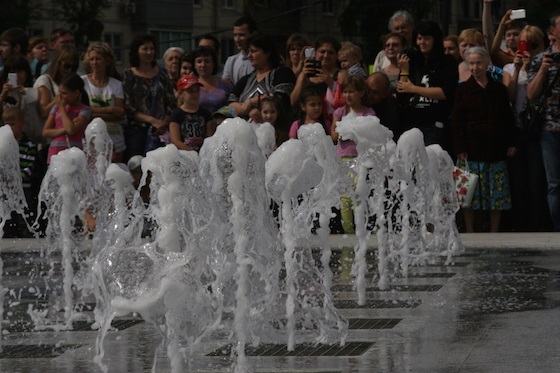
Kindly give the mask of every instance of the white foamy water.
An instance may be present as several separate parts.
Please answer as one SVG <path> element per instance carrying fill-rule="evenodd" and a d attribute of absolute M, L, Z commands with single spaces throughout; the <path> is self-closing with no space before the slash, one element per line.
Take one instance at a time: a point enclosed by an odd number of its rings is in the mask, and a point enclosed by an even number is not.
<path fill-rule="evenodd" d="M 13 211 L 23 216 L 24 209 L 27 205 L 23 191 L 19 162 L 19 146 L 9 125 L 5 125 L 0 128 L 0 239 L 2 238 L 6 221 L 10 219 Z M 2 352 L 2 344 L 1 342 L 3 337 L 2 328 L 4 309 L 4 295 L 7 290 L 2 287 L 3 262 L 0 256 L 0 352 Z"/>
<path fill-rule="evenodd" d="M 367 240 L 372 233 L 377 234 L 379 245 L 375 278 L 378 286 L 385 289 L 392 275 L 407 275 L 409 266 L 420 265 L 443 255 L 449 258 L 462 250 L 453 218 L 457 208 L 451 175 L 452 163 L 448 155 L 436 145 L 425 149 L 420 131 L 408 131 L 395 145 L 391 132 L 374 117 L 358 117 L 338 123 L 340 137 L 355 140 L 359 152 L 351 175 L 349 166 L 338 159 L 336 149 L 320 123 L 300 127 L 297 140 L 289 140 L 274 150 L 271 126 L 263 125 L 256 127 L 239 118 L 228 119 L 219 126 L 214 136 L 206 140 L 199 154 L 180 150 L 171 145 L 149 152 L 142 162 L 142 186 L 149 188 L 149 202 L 145 205 L 138 190 L 132 190 L 130 174 L 122 167 L 107 164 L 106 142 L 95 142 L 92 163 L 98 182 L 78 171 L 87 169 L 85 156 L 69 151 L 54 158 L 40 198 L 51 208 L 47 211 L 49 238 L 60 239 L 64 254 L 72 250 L 71 221 L 84 207 L 79 202 L 93 183 L 98 188 L 97 227 L 92 244 L 91 273 L 83 275 L 93 283 L 97 302 L 95 317 L 99 330 L 95 362 L 106 372 L 111 369 L 104 362 L 104 339 L 114 317 L 134 312 L 140 315 L 158 331 L 174 373 L 182 372 L 197 345 L 218 335 L 232 345 L 232 372 L 251 372 L 251 362 L 245 355 L 245 346 L 266 343 L 286 343 L 289 350 L 304 342 L 333 344 L 346 342 L 348 323 L 333 304 L 330 290 L 333 276 L 330 266 L 329 221 L 342 195 L 351 195 L 354 201 L 357 243 L 352 270 L 358 305 L 366 302 L 366 265 Z M 320 238 L 322 271 L 317 267 L 312 252 L 315 233 Z M 140 236 L 145 221 L 151 221 L 154 229 L 142 245 Z M 71 299 L 65 296 L 65 305 L 71 304 Z M 65 277 L 72 278 L 72 273 L 65 271 Z M 39 315 L 36 322 L 49 315 Z"/>

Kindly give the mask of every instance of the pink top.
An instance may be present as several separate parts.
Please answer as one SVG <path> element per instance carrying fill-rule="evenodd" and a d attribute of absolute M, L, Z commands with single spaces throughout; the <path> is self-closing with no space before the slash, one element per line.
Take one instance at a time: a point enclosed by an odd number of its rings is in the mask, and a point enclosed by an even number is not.
<path fill-rule="evenodd" d="M 337 153 L 340 158 L 345 157 L 350 157 L 354 158 L 358 156 L 355 142 L 351 140 L 343 140 L 339 139 L 337 146 Z M 333 114 L 333 118 L 341 119 L 347 115 L 346 106 L 339 108 L 335 110 Z M 369 107 L 365 107 L 362 112 L 355 112 L 355 116 L 375 116 L 376 114 L 374 110 Z"/>
<path fill-rule="evenodd" d="M 72 136 L 66 135 L 59 136 L 53 138 L 49 147 L 47 164 L 50 164 L 51 157 L 57 154 L 61 151 L 69 148 L 70 147 L 76 147 L 83 148 L 82 140 L 85 132 L 85 127 L 80 131 Z M 75 106 L 66 106 L 66 112 L 71 119 L 77 118 L 79 116 L 83 116 L 89 121 L 91 118 L 91 110 L 89 106 L 82 104 Z M 56 129 L 64 128 L 60 111 L 57 105 L 54 105 L 51 110 L 49 115 L 53 115 Z"/>
<path fill-rule="evenodd" d="M 289 131 L 289 138 L 293 139 L 297 139 L 298 138 L 297 133 L 299 129 L 302 125 L 301 120 L 297 120 L 292 123 L 292 124 Z M 324 123 L 322 123 L 323 126 L 326 134 L 330 136 L 331 125 L 331 121 L 327 119 L 325 119 Z"/>

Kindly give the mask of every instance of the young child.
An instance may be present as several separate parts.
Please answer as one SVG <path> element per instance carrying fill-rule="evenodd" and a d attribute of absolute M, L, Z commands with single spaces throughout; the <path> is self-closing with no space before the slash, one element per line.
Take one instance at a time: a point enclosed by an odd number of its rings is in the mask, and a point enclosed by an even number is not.
<path fill-rule="evenodd" d="M 235 118 L 236 116 L 235 112 L 232 107 L 227 106 L 223 106 L 213 113 L 212 112 L 212 117 L 215 123 L 216 127 L 220 125 L 223 121 L 229 118 Z"/>
<path fill-rule="evenodd" d="M 346 162 L 353 160 L 357 157 L 356 143 L 351 140 L 343 140 L 338 138 L 338 134 L 336 130 L 337 123 L 343 118 L 349 118 L 361 116 L 375 115 L 374 109 L 368 107 L 364 104 L 367 86 L 365 80 L 361 76 L 353 75 L 349 75 L 342 84 L 342 90 L 346 106 L 336 109 L 333 115 L 333 122 L 331 132 L 331 136 L 334 142 L 337 142 L 337 152 L 339 157 Z M 345 196 L 341 198 L 341 211 L 342 225 L 345 233 L 354 233 L 353 220 L 352 202 L 351 198 Z"/>
<path fill-rule="evenodd" d="M 2 115 L 3 124 L 11 126 L 15 139 L 19 142 L 19 159 L 23 190 L 28 204 L 27 216 L 30 211 L 35 211 L 37 193 L 33 193 L 39 183 L 33 181 L 35 162 L 37 151 L 36 143 L 35 145 L 24 132 L 25 122 L 25 117 L 24 112 L 19 106 L 11 106 L 4 108 Z M 11 237 L 28 238 L 32 237 L 22 216 L 17 215 L 14 218 L 8 221 L 5 227 L 5 233 L 4 237 Z"/>
<path fill-rule="evenodd" d="M 357 75 L 366 78 L 367 74 L 362 64 L 363 59 L 362 52 L 360 47 L 350 42 L 344 42 L 341 44 L 341 48 L 338 53 L 338 59 L 340 63 L 342 69 L 346 70 L 348 75 Z"/>
<path fill-rule="evenodd" d="M 276 146 L 279 146 L 288 139 L 288 126 L 289 124 L 286 111 L 285 110 L 281 98 L 277 96 L 266 96 L 261 99 L 260 104 L 260 111 L 263 122 L 267 122 L 273 125 L 275 129 L 276 142 Z"/>
<path fill-rule="evenodd" d="M 205 138 L 209 136 L 213 133 L 213 122 L 211 113 L 199 106 L 200 90 L 201 84 L 194 75 L 187 75 L 180 78 L 177 83 L 177 91 L 179 95 L 180 106 L 173 110 L 170 116 L 169 130 L 171 142 L 179 149 L 199 151 Z"/>
<path fill-rule="evenodd" d="M 320 123 L 323 125 L 326 134 L 330 136 L 331 126 L 330 120 L 324 118 L 323 107 L 324 102 L 322 93 L 311 87 L 304 89 L 299 99 L 300 111 L 300 119 L 293 122 L 290 128 L 289 135 L 290 139 L 297 139 L 298 134 L 297 133 L 300 127 L 307 124 Z"/>
<path fill-rule="evenodd" d="M 84 82 L 81 77 L 76 74 L 72 74 L 61 82 L 59 86 L 59 92 L 54 99 L 55 103 L 50 112 L 42 132 L 44 138 L 52 138 L 47 159 L 47 164 L 50 164 L 51 157 L 63 150 L 73 147 L 83 148 L 82 141 L 84 137 L 86 127 L 91 120 L 91 110 L 88 105 L 89 99 L 84 89 Z"/>

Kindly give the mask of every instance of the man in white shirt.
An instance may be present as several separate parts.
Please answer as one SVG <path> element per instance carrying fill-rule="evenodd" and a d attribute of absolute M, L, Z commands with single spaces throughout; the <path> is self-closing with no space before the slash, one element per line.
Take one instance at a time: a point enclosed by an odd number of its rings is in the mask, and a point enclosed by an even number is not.
<path fill-rule="evenodd" d="M 398 33 L 404 36 L 407 44 L 405 45 L 403 49 L 410 48 L 414 43 L 412 39 L 413 33 L 415 26 L 414 20 L 411 14 L 405 10 L 399 10 L 394 13 L 389 20 L 388 29 L 389 27 L 390 32 Z M 381 71 L 392 63 L 390 61 L 386 56 L 383 48 L 377 55 L 374 61 L 374 72 Z"/>
<path fill-rule="evenodd" d="M 234 41 L 240 53 L 230 56 L 226 61 L 223 70 L 222 79 L 235 85 L 240 78 L 251 73 L 254 70 L 247 56 L 248 48 L 247 41 L 249 38 L 257 33 L 257 29 L 256 22 L 250 17 L 241 17 L 234 23 L 233 32 Z"/>

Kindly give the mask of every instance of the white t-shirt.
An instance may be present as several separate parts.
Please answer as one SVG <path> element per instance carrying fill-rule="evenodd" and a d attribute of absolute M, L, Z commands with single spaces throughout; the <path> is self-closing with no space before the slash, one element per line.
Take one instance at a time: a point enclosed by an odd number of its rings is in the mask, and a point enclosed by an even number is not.
<path fill-rule="evenodd" d="M 42 86 L 45 86 L 50 93 L 52 97 L 50 98 L 54 99 L 54 98 L 58 93 L 58 86 L 47 73 L 39 76 L 36 80 L 33 85 L 34 86 L 32 87 L 37 89 Z"/>
<path fill-rule="evenodd" d="M 84 88 L 89 97 L 90 107 L 99 107 L 116 106 L 116 99 L 124 99 L 124 95 L 122 82 L 114 78 L 109 78 L 108 84 L 103 87 L 98 87 L 92 84 L 87 75 L 83 75 L 82 78 L 84 81 Z M 122 133 L 121 123 L 106 122 L 108 134 L 113 135 Z"/>
<path fill-rule="evenodd" d="M 518 83 L 516 96 L 516 100 L 514 109 L 517 114 L 521 113 L 524 110 L 527 99 L 527 94 L 528 76 L 526 71 L 520 70 L 518 78 Z M 515 68 L 513 63 L 509 63 L 504 66 L 503 70 L 510 74 L 513 77 Z"/>

